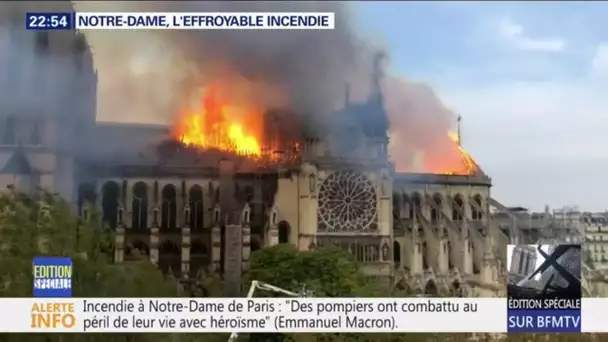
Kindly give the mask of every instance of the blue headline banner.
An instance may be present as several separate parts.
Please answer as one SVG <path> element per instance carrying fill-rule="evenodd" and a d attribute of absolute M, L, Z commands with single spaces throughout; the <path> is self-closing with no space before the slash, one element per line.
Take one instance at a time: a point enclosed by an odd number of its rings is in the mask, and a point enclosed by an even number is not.
<path fill-rule="evenodd" d="M 271 12 L 267 13 L 253 12 L 228 12 L 222 13 L 198 12 L 169 12 L 165 13 L 157 12 L 82 12 L 78 13 L 62 12 L 49 13 L 35 12 L 28 12 L 25 18 L 25 29 L 30 30 L 84 30 L 88 29 L 119 30 L 148 29 L 166 29 L 189 30 L 196 29 L 215 30 L 219 29 L 240 30 L 286 29 L 291 30 L 335 30 L 335 13 L 329 12 Z"/>
<path fill-rule="evenodd" d="M 70 30 L 74 29 L 75 25 L 75 14 L 66 12 L 48 13 L 31 13 L 26 13 L 25 24 L 25 28 L 28 30 Z"/>
<path fill-rule="evenodd" d="M 507 332 L 514 332 L 543 333 L 560 332 L 581 332 L 581 310 L 508 310 L 507 317 Z"/>

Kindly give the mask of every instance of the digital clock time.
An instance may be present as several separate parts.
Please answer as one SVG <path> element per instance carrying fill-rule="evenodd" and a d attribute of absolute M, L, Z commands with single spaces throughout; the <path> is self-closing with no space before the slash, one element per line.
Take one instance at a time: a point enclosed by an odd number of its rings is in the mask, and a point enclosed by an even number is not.
<path fill-rule="evenodd" d="M 26 30 L 68 30 L 74 28 L 73 21 L 73 13 L 26 13 Z"/>

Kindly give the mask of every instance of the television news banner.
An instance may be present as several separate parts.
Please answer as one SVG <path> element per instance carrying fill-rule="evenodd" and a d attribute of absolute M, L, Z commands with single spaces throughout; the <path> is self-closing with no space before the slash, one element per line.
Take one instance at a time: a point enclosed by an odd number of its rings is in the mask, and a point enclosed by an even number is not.
<path fill-rule="evenodd" d="M 69 257 L 38 257 L 33 260 L 33 298 L 0 298 L 0 332 L 27 333 L 35 332 L 114 333 L 140 332 L 151 333 L 183 332 L 224 333 L 289 332 L 293 333 L 350 332 L 441 332 L 450 333 L 467 332 L 490 333 L 515 332 L 607 332 L 608 324 L 603 313 L 606 302 L 601 299 L 587 299 L 581 312 L 581 298 L 534 301 L 514 298 L 417 298 L 158 298 L 72 298 L 73 265 Z M 334 13 L 27 13 L 25 27 L 29 30 L 153 29 L 334 29 Z"/>
<path fill-rule="evenodd" d="M 155 333 L 224 333 L 289 332 L 293 333 L 364 332 L 368 333 L 433 332 L 457 333 L 462 332 L 494 333 L 509 332 L 606 332 L 606 323 L 600 303 L 595 303 L 590 326 L 582 331 L 581 298 L 555 298 L 551 299 L 491 298 L 305 298 L 301 297 L 281 298 L 72 298 L 73 264 L 69 257 L 35 257 L 32 264 L 33 286 L 33 298 L 0 298 L 0 332 L 25 333 L 29 332 L 120 333 L 136 332 Z"/>

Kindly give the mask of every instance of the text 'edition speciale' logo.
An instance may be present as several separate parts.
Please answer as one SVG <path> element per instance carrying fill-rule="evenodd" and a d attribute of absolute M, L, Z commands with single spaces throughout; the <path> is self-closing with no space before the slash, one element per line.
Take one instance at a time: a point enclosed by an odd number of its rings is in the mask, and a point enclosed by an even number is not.
<path fill-rule="evenodd" d="M 508 332 L 546 333 L 559 332 L 581 332 L 581 305 L 582 297 L 581 274 L 582 263 L 581 256 L 581 245 L 569 244 L 557 245 L 509 245 L 507 255 L 509 275 L 507 291 L 507 308 Z"/>
<path fill-rule="evenodd" d="M 33 260 L 33 297 L 49 297 L 53 298 L 72 297 L 72 260 L 68 257 L 35 257 Z"/>

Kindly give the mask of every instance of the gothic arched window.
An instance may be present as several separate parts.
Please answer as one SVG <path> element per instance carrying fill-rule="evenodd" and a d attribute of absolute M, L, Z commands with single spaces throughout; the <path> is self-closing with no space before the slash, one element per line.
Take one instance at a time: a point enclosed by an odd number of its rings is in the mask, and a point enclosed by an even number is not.
<path fill-rule="evenodd" d="M 94 204 L 96 195 L 95 192 L 95 188 L 93 184 L 89 183 L 83 183 L 78 186 L 78 209 L 80 214 L 83 218 L 87 218 L 87 215 L 90 214 L 91 205 Z M 86 205 L 89 205 L 88 212 L 85 212 Z"/>
<path fill-rule="evenodd" d="M 464 208 L 464 203 L 461 195 L 457 195 L 454 197 L 454 201 L 452 211 L 452 219 L 455 221 L 461 221 L 463 220 L 463 216 L 462 212 Z"/>
<path fill-rule="evenodd" d="M 285 221 L 281 221 L 278 225 L 278 242 L 282 244 L 287 243 L 289 243 L 290 235 L 290 231 L 291 229 L 289 224 Z"/>
<path fill-rule="evenodd" d="M 452 246 L 450 241 L 448 241 L 447 244 L 447 253 L 448 263 L 448 267 L 450 270 L 454 268 L 454 261 L 452 257 L 453 251 Z"/>
<path fill-rule="evenodd" d="M 434 223 L 440 222 L 441 218 L 442 200 L 441 195 L 437 194 L 436 193 L 433 197 L 433 205 L 431 208 L 431 221 Z"/>
<path fill-rule="evenodd" d="M 480 195 L 476 195 L 474 198 L 474 204 L 471 205 L 472 215 L 472 219 L 476 220 L 480 220 L 483 218 L 482 199 Z"/>
<path fill-rule="evenodd" d="M 393 260 L 395 265 L 398 266 L 401 264 L 401 248 L 399 242 L 395 241 L 393 243 Z"/>
<path fill-rule="evenodd" d="M 429 267 L 430 266 L 428 260 L 428 248 L 426 242 L 423 242 L 422 247 L 422 264 L 423 270 L 427 270 Z"/>
<path fill-rule="evenodd" d="M 132 212 L 132 224 L 131 228 L 135 230 L 144 230 L 148 227 L 147 223 L 148 219 L 148 191 L 147 186 L 144 182 L 139 182 L 134 185 L 133 189 Z"/>
<path fill-rule="evenodd" d="M 106 182 L 102 188 L 102 210 L 103 220 L 112 230 L 116 229 L 118 222 L 118 217 L 119 195 L 120 191 L 119 186 L 116 182 Z"/>
<path fill-rule="evenodd" d="M 204 216 L 203 209 L 204 211 L 203 202 L 203 191 L 201 187 L 196 185 L 189 190 L 190 212 L 190 226 L 193 231 L 202 231 L 204 226 Z"/>
<path fill-rule="evenodd" d="M 400 217 L 407 219 L 412 219 L 414 216 L 414 209 L 410 199 L 408 195 L 404 193 L 402 196 L 402 216 Z"/>
<path fill-rule="evenodd" d="M 422 208 L 422 199 L 420 194 L 416 192 L 412 195 L 412 214 L 411 218 L 415 218 L 415 216 Z"/>
<path fill-rule="evenodd" d="M 172 185 L 165 185 L 162 190 L 161 218 L 161 229 L 166 230 L 175 229 L 177 225 L 177 206 L 176 199 L 177 195 L 175 187 Z"/>

